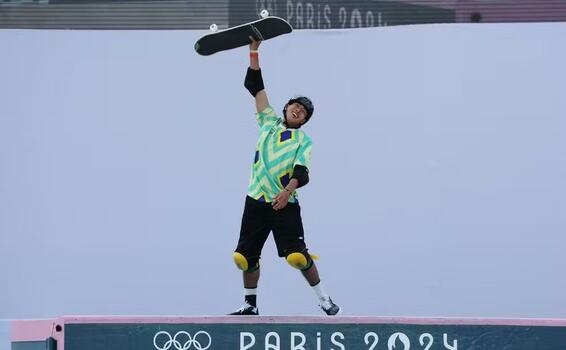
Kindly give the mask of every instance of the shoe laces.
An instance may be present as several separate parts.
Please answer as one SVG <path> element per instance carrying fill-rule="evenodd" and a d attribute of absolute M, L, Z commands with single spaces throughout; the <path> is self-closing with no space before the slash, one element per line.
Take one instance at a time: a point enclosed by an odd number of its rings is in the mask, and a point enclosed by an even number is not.
<path fill-rule="evenodd" d="M 247 309 L 250 309 L 251 307 L 252 310 L 256 308 L 255 307 L 247 303 L 245 303 L 238 309 L 236 310 L 239 312 L 241 312 Z"/>
<path fill-rule="evenodd" d="M 321 304 L 320 302 L 320 307 L 326 310 L 330 309 L 334 304 L 330 298 L 326 299 L 322 299 Z"/>

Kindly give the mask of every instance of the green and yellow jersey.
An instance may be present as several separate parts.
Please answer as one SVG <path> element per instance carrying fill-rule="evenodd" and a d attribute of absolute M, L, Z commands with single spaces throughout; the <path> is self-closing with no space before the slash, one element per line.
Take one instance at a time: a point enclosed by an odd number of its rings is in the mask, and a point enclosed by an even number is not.
<path fill-rule="evenodd" d="M 300 165 L 310 169 L 312 142 L 311 138 L 299 129 L 289 129 L 283 123 L 283 119 L 278 117 L 272 107 L 268 107 L 256 115 L 260 130 L 248 190 L 248 196 L 262 202 L 270 202 L 289 183 L 295 166 Z M 297 202 L 297 196 L 296 192 L 291 195 L 289 202 Z"/>

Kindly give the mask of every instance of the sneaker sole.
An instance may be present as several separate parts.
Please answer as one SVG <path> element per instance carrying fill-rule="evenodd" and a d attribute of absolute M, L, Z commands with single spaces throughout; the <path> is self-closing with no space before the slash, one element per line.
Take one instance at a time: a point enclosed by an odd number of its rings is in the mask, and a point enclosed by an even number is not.
<path fill-rule="evenodd" d="M 342 313 L 342 309 L 340 307 L 338 311 L 336 314 L 332 315 L 326 315 L 329 316 L 337 316 L 341 314 Z"/>
<path fill-rule="evenodd" d="M 332 315 L 326 314 L 327 313 L 323 310 L 322 310 L 325 314 L 325 315 L 330 317 L 340 315 L 342 312 L 342 308 L 339 307 L 339 309 L 337 313 Z"/>

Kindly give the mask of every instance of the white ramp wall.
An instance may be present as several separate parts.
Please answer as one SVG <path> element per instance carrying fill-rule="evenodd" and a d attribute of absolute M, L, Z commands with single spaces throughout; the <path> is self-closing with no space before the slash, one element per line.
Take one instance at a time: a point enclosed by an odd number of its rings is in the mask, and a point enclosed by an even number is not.
<path fill-rule="evenodd" d="M 510 317 L 565 317 L 566 147 L 566 98 L 566 24 L 434 25 L 340 31 L 299 31 L 263 44 L 260 57 L 269 98 L 278 111 L 290 96 L 306 93 L 316 104 L 315 116 L 305 128 L 314 141 L 311 183 L 300 192 L 308 245 L 321 257 L 319 267 L 327 289 L 349 315 L 382 315 Z M 0 318 L 54 317 L 65 314 L 221 315 L 241 304 L 241 278 L 232 261 L 257 134 L 253 101 L 242 85 L 248 60 L 245 48 L 208 57 L 197 56 L 191 47 L 202 32 L 26 31 L 0 31 L 0 262 L 2 281 L 0 292 Z M 318 314 L 315 298 L 300 275 L 277 257 L 271 240 L 265 247 L 259 300 L 260 312 L 269 315 Z"/>

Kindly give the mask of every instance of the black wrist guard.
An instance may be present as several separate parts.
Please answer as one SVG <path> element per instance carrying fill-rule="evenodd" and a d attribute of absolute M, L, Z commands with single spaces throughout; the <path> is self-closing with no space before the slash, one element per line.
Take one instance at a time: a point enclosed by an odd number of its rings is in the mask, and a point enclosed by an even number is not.
<path fill-rule="evenodd" d="M 244 85 L 251 95 L 255 97 L 259 91 L 264 90 L 264 86 L 262 77 L 261 70 L 255 70 L 248 67 L 247 73 L 245 79 Z"/>

